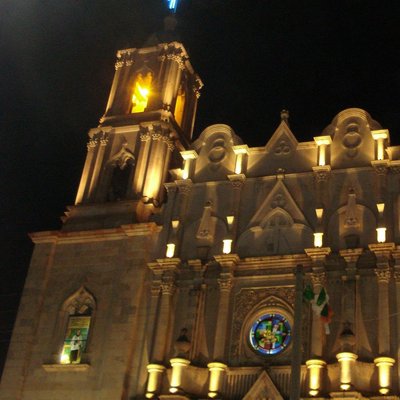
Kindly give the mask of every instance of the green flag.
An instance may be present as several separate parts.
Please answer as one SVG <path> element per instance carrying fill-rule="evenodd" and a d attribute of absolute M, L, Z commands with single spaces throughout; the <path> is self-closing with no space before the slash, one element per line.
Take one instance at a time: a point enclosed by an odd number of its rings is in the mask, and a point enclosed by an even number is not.
<path fill-rule="evenodd" d="M 320 292 L 316 301 L 317 306 L 320 306 L 324 304 L 327 300 L 327 295 L 325 289 L 326 288 L 322 288 Z"/>
<path fill-rule="evenodd" d="M 310 284 L 307 284 L 303 292 L 303 298 L 307 301 L 311 301 L 313 300 L 315 295 L 313 290 Z"/>

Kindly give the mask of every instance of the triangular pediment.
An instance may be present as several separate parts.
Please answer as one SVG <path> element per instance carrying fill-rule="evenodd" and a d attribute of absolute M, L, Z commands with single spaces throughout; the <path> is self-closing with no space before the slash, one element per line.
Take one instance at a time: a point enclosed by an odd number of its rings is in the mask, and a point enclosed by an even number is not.
<path fill-rule="evenodd" d="M 243 398 L 243 400 L 283 400 L 282 396 L 269 376 L 266 371 L 263 371 L 248 392 Z"/>
<path fill-rule="evenodd" d="M 277 155 L 288 155 L 297 148 L 298 142 L 294 135 L 285 121 L 281 121 L 281 122 L 267 143 L 265 148 L 268 153 L 273 153 Z"/>
<path fill-rule="evenodd" d="M 281 179 L 278 179 L 275 185 L 261 205 L 258 210 L 249 223 L 248 228 L 255 226 L 262 226 L 266 225 L 266 221 L 274 216 L 278 211 L 281 213 L 287 213 L 295 223 L 300 223 L 305 225 L 309 225 L 304 215 Z"/>

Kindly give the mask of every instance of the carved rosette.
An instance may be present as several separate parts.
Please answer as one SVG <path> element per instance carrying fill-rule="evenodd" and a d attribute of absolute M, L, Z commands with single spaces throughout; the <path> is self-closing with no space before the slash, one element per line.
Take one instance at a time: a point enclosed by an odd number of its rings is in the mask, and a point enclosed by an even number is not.
<path fill-rule="evenodd" d="M 381 269 L 382 268 L 378 268 L 374 270 L 374 271 L 377 277 L 379 283 L 389 283 L 390 278 L 391 276 L 391 272 L 389 268 Z"/>

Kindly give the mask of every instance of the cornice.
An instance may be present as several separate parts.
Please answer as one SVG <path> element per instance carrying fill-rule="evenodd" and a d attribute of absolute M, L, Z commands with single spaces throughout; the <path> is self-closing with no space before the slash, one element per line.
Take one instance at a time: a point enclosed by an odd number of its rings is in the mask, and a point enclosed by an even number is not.
<path fill-rule="evenodd" d="M 79 243 L 83 243 L 104 241 L 125 239 L 126 237 L 139 236 L 149 236 L 160 231 L 163 228 L 150 221 L 150 223 L 146 223 L 123 225 L 118 228 L 96 230 L 84 231 L 62 232 L 64 231 L 49 231 L 30 233 L 29 235 L 31 239 L 35 244 L 52 243 L 64 244 Z"/>

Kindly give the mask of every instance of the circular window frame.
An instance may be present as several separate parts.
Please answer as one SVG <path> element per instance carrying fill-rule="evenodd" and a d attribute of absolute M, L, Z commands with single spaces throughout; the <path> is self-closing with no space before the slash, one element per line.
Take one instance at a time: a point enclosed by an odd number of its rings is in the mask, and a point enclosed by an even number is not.
<path fill-rule="evenodd" d="M 290 345 L 292 341 L 292 329 L 291 325 L 290 320 L 281 310 L 277 311 L 268 310 L 262 313 L 258 313 L 258 317 L 254 318 L 252 323 L 248 332 L 248 342 L 251 349 L 258 355 L 269 357 L 277 356 L 282 354 Z M 281 345 L 270 349 L 266 349 L 260 346 L 257 346 L 257 339 L 255 338 L 255 334 L 260 325 L 266 320 L 273 320 L 274 318 L 284 325 L 287 331 L 286 336 L 283 340 Z"/>

